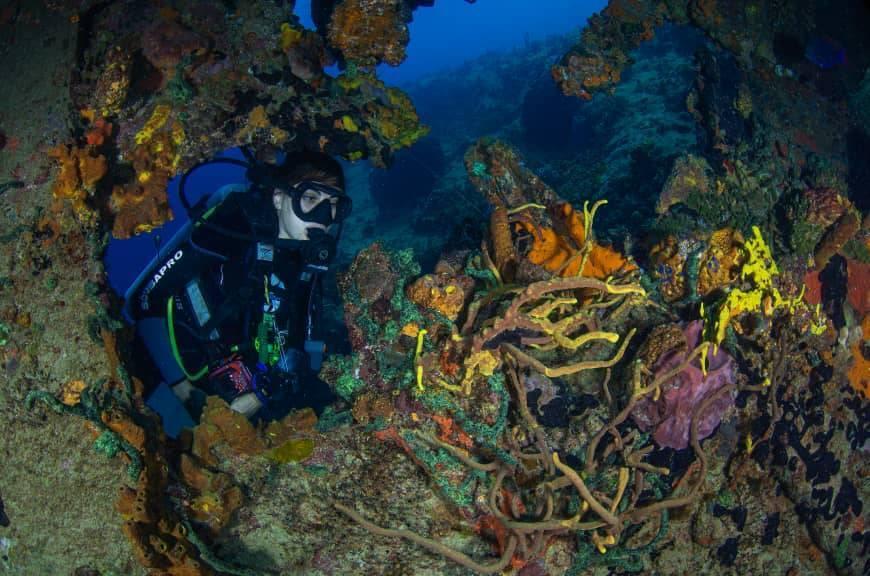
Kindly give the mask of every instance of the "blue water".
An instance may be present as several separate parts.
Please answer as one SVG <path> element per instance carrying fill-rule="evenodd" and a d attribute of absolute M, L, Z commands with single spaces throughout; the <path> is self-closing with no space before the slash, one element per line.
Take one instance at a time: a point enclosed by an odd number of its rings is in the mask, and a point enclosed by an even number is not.
<path fill-rule="evenodd" d="M 438 0 L 433 7 L 421 7 L 414 11 L 413 20 L 409 25 L 410 42 L 407 48 L 407 59 L 398 67 L 383 65 L 378 68 L 379 75 L 387 84 L 399 84 L 411 81 L 442 69 L 458 66 L 489 51 L 507 51 L 546 36 L 580 31 L 589 16 L 606 6 L 606 0 L 478 0 L 473 5 L 461 0 Z M 314 28 L 310 15 L 310 0 L 297 0 L 296 13 L 305 27 Z"/>

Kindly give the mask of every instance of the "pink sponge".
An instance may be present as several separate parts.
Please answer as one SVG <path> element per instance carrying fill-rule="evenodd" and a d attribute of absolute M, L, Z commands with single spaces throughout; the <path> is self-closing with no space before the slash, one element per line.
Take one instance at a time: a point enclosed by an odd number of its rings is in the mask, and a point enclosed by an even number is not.
<path fill-rule="evenodd" d="M 653 400 L 651 393 L 639 401 L 632 413 L 633 420 L 644 431 L 653 431 L 653 438 L 659 446 L 680 449 L 688 447 L 692 416 L 695 409 L 707 395 L 734 381 L 735 369 L 733 358 L 720 348 L 716 354 L 707 350 L 707 376 L 703 374 L 700 365 L 700 358 L 695 359 L 691 364 L 676 376 L 663 384 L 658 400 Z M 689 348 L 684 351 L 665 353 L 655 364 L 653 371 L 657 376 L 677 367 L 700 342 L 702 321 L 693 321 L 682 328 Z M 704 412 L 698 415 L 698 438 L 703 439 L 711 434 L 721 421 L 723 415 L 734 403 L 734 394 L 724 394 L 711 403 Z"/>

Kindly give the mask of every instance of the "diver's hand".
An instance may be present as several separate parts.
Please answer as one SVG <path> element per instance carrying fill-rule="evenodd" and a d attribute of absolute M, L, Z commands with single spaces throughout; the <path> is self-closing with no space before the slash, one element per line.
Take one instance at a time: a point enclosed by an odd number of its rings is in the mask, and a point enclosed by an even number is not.
<path fill-rule="evenodd" d="M 255 393 L 249 392 L 238 397 L 233 400 L 230 406 L 231 409 L 250 418 L 263 406 L 262 402 L 257 397 Z"/>

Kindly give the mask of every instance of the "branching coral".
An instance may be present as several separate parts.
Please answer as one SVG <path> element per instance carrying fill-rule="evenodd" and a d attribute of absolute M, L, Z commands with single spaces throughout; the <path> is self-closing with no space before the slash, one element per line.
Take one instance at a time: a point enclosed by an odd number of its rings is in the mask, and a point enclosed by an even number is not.
<path fill-rule="evenodd" d="M 399 443 L 413 456 L 411 443 L 416 437 L 448 454 L 475 474 L 481 474 L 486 496 L 482 503 L 476 505 L 477 525 L 488 527 L 488 532 L 496 534 L 498 559 L 488 563 L 478 561 L 435 540 L 410 531 L 384 528 L 372 522 L 351 507 L 335 502 L 336 508 L 370 531 L 381 536 L 407 539 L 481 573 L 496 573 L 508 565 L 518 568 L 543 555 L 549 539 L 575 533 L 586 533 L 586 539 L 602 553 L 619 545 L 621 535 L 648 517 L 666 514 L 667 510 L 693 502 L 703 481 L 706 458 L 700 447 L 698 429 L 700 417 L 719 397 L 733 390 L 733 384 L 708 394 L 692 413 L 689 438 L 701 464 L 698 479 L 684 494 L 651 502 L 643 501 L 645 477 L 669 473 L 641 461 L 650 449 L 640 447 L 635 437 L 623 436 L 615 430 L 642 398 L 656 392 L 663 383 L 698 356 L 694 353 L 676 369 L 660 376 L 646 386 L 642 384 L 643 367 L 640 363 L 635 371 L 633 392 L 629 405 L 594 437 L 588 446 L 585 473 L 581 475 L 555 451 L 545 432 L 527 409 L 522 381 L 525 373 L 512 358 L 511 351 L 505 350 L 506 360 L 503 371 L 508 374 L 515 400 L 513 407 L 517 424 L 511 435 L 503 439 L 510 448 L 507 455 L 485 458 L 479 444 L 472 448 L 455 446 L 428 433 L 416 432 Z M 621 465 L 604 472 L 596 450 L 606 434 L 615 434 L 614 446 L 605 453 L 622 452 Z M 572 509 L 570 503 L 576 499 L 582 504 Z M 603 489 L 612 480 L 612 489 Z"/>
<path fill-rule="evenodd" d="M 396 399 L 394 410 L 375 437 L 395 443 L 431 477 L 441 493 L 484 537 L 493 538 L 498 558 L 490 562 L 478 560 L 413 531 L 384 528 L 350 506 L 336 502 L 337 509 L 374 534 L 407 539 L 481 573 L 495 573 L 510 565 L 517 569 L 544 555 L 550 539 L 581 532 L 581 540 L 603 553 L 620 546 L 624 536 L 636 532 L 639 525 L 671 508 L 693 503 L 704 475 L 685 493 L 649 500 L 649 479 L 669 472 L 643 461 L 652 448 L 636 432 L 625 435 L 618 427 L 646 396 L 660 397 L 663 386 L 697 359 L 699 351 L 692 351 L 677 367 L 658 374 L 636 362 L 627 405 L 587 443 L 579 463 L 585 470 L 578 472 L 577 451 L 568 452 L 553 439 L 528 408 L 526 380 L 533 377 L 574 379 L 584 375 L 603 374 L 605 391 L 613 367 L 620 363 L 636 331 L 623 325 L 630 312 L 646 305 L 646 292 L 624 275 L 607 281 L 581 276 L 553 276 L 540 281 L 477 287 L 446 324 L 430 311 L 418 316 L 416 338 L 410 334 L 391 341 L 379 329 L 357 344 L 362 363 L 353 369 L 366 384 L 365 397 L 380 393 Z M 696 449 L 703 473 L 704 458 L 699 440 L 710 431 L 701 416 L 732 387 L 729 383 L 724 388 L 703 392 L 689 411 L 686 439 Z M 387 360 L 387 349 L 416 368 L 419 386 L 411 386 L 400 378 L 385 376 L 370 359 Z M 349 298 L 356 320 L 377 315 L 395 317 L 381 296 L 362 301 L 358 296 Z M 429 309 L 433 276 L 424 276 L 416 285 L 420 296 L 411 298 Z M 353 276 L 342 281 L 348 290 L 367 285 L 368 271 L 356 265 Z M 493 170 L 491 178 L 508 177 Z M 484 180 L 487 169 L 474 176 Z M 614 441 L 601 446 L 610 434 Z M 518 188 L 504 196 L 521 194 Z M 451 320 L 464 319 L 460 327 Z"/>
<path fill-rule="evenodd" d="M 512 332 L 522 332 L 521 342 L 534 345 L 536 349 L 547 350 L 558 348 L 575 350 L 586 344 L 599 340 L 614 343 L 619 340 L 619 335 L 611 332 L 597 330 L 595 315 L 591 310 L 610 307 L 629 306 L 636 303 L 635 298 L 646 296 L 641 286 L 630 284 L 616 285 L 589 278 L 567 278 L 539 282 L 529 285 L 514 298 L 501 317 L 474 337 L 471 350 L 475 353 L 480 353 L 497 345 L 500 338 Z M 596 367 L 606 367 L 618 361 L 621 353 L 607 362 L 582 363 L 555 368 L 539 370 L 548 376 L 556 376 Z M 580 291 L 597 294 L 597 298 L 590 299 L 597 307 L 591 308 L 578 304 L 576 297 L 559 297 L 553 293 Z M 508 342 L 503 345 L 523 362 L 539 367 L 540 363 Z M 631 336 L 627 336 L 622 345 L 623 350 Z"/>
<path fill-rule="evenodd" d="M 423 309 L 394 339 L 382 329 L 360 329 L 364 321 L 397 318 L 395 295 L 384 298 L 383 277 L 389 273 L 397 285 L 395 266 L 381 266 L 379 275 L 360 265 L 344 282 L 352 315 L 351 333 L 367 331 L 368 337 L 353 340 L 359 362 L 352 366 L 367 402 L 378 393 L 396 400 L 375 438 L 394 443 L 431 477 L 440 494 L 493 545 L 497 557 L 487 562 L 452 549 L 437 540 L 411 531 L 385 528 L 347 504 L 335 502 L 336 509 L 376 535 L 406 539 L 482 573 L 495 573 L 510 565 L 516 570 L 545 556 L 548 541 L 577 534 L 579 566 L 585 549 L 625 559 L 625 543 L 652 521 L 661 527 L 651 546 L 666 528 L 667 510 L 692 504 L 701 493 L 707 462 L 700 441 L 711 433 L 733 400 L 736 367 L 728 355 L 700 341 L 701 322 L 693 322 L 685 336 L 680 327 L 654 332 L 630 365 L 623 361 L 639 326 L 633 321 L 650 303 L 629 266 L 579 276 L 594 250 L 587 250 L 594 207 L 578 214 L 521 165 L 516 155 L 500 143 L 480 142 L 465 156 L 470 178 L 494 207 L 489 240 L 478 255 L 466 256 L 465 276 L 481 279 L 447 310 L 440 286 L 451 285 L 458 268 L 439 264 L 443 276 L 426 275 L 415 282 L 408 296 Z M 759 234 L 747 243 L 729 229 L 716 232 L 706 248 L 697 250 L 696 264 L 707 268 L 694 278 L 710 293 L 739 279 L 773 293 L 773 261 Z M 568 388 L 599 385 L 610 415 L 602 426 L 594 424 L 580 444 L 552 434 L 529 407 L 529 394 L 541 379 Z M 652 435 L 661 446 L 692 447 L 697 460 L 672 492 L 659 479 L 672 471 L 645 461 L 654 447 L 640 431 L 658 427 Z M 515 250 L 516 232 L 539 235 L 539 242 L 524 250 Z M 401 358 L 418 382 L 384 367 Z M 611 393 L 610 379 L 622 373 L 626 393 L 622 398 Z M 627 421 L 632 415 L 653 414 L 638 430 Z M 559 274 L 578 253 L 572 274 Z"/>

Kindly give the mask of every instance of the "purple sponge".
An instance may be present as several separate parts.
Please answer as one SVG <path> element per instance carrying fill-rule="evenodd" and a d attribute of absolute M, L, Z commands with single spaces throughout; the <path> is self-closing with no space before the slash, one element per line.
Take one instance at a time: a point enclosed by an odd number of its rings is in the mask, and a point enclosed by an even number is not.
<path fill-rule="evenodd" d="M 652 393 L 640 400 L 632 413 L 633 420 L 644 431 L 653 431 L 653 438 L 659 446 L 680 449 L 686 448 L 689 444 L 690 429 L 693 412 L 706 396 L 734 381 L 735 367 L 733 358 L 720 348 L 714 356 L 711 349 L 707 351 L 707 375 L 703 375 L 700 365 L 700 358 L 696 358 L 689 366 L 669 381 L 663 383 L 658 400 L 653 400 Z M 653 372 L 657 376 L 677 367 L 700 342 L 702 327 L 702 321 L 693 321 L 682 328 L 688 346 L 686 350 L 666 353 L 659 358 L 653 368 Z M 711 403 L 704 412 L 699 414 L 698 431 L 699 440 L 709 436 L 719 424 L 724 414 L 734 403 L 734 394 L 724 394 Z"/>

